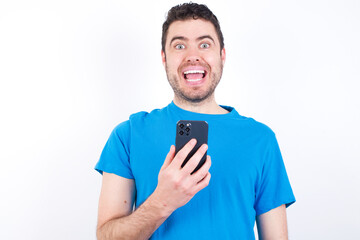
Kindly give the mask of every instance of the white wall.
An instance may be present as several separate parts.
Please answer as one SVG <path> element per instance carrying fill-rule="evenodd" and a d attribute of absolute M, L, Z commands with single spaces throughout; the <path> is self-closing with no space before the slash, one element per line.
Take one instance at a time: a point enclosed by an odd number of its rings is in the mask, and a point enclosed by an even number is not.
<path fill-rule="evenodd" d="M 167 10 L 178 2 L 174 1 L 12 1 L 0 0 L 0 149 L 1 166 L 0 181 L 0 239 L 95 239 L 97 204 L 101 181 L 101 177 L 93 168 L 113 127 L 134 112 L 163 107 L 171 101 L 172 93 L 161 63 L 160 52 L 161 26 Z M 297 201 L 288 211 L 289 233 L 291 239 L 350 239 L 357 235 L 360 209 L 359 174 L 360 99 L 358 95 L 360 75 L 360 5 L 358 0 L 331 1 L 327 0 L 219 1 L 205 1 L 219 18 L 225 38 L 227 60 L 222 81 L 217 90 L 217 101 L 221 104 L 234 106 L 240 114 L 252 117 L 267 124 L 276 132 Z"/>

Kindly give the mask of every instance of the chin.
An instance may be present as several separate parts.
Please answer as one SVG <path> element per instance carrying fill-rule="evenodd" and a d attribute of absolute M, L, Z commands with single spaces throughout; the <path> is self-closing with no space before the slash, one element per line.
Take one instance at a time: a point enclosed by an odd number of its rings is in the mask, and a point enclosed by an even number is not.
<path fill-rule="evenodd" d="M 208 92 L 210 93 L 207 93 L 195 95 L 181 94 L 181 98 L 186 101 L 189 102 L 195 103 L 199 103 L 204 101 L 208 99 L 212 94 L 212 93 Z"/>

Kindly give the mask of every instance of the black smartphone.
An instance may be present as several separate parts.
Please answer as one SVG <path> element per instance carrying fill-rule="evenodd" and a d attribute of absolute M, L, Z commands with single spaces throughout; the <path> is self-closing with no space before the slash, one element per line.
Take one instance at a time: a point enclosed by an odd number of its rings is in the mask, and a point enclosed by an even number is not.
<path fill-rule="evenodd" d="M 208 140 L 208 125 L 206 121 L 197 121 L 185 120 L 181 120 L 177 122 L 176 131 L 176 136 L 175 145 L 176 149 L 175 154 L 177 154 L 191 139 L 196 138 L 197 142 L 194 148 L 190 152 L 184 161 L 181 166 L 182 168 L 200 147 L 203 143 L 207 144 Z M 207 155 L 207 151 L 200 161 L 198 165 L 191 174 L 195 172 L 205 163 Z"/>

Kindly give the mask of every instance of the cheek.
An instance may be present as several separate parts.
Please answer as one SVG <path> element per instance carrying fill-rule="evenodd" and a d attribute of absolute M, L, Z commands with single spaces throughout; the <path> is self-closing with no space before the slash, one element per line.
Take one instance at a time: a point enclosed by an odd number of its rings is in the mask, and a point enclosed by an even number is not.
<path fill-rule="evenodd" d="M 203 55 L 203 59 L 208 63 L 213 65 L 218 63 L 221 59 L 220 55 L 218 55 L 213 52 L 209 52 Z"/>
<path fill-rule="evenodd" d="M 172 56 L 167 58 L 167 64 L 168 68 L 174 71 L 177 71 L 182 62 L 181 61 L 181 56 Z"/>
<path fill-rule="evenodd" d="M 209 57 L 208 60 L 208 64 L 213 68 L 222 68 L 220 67 L 224 64 L 223 63 L 221 56 L 218 55 L 216 56 L 213 55 Z"/>

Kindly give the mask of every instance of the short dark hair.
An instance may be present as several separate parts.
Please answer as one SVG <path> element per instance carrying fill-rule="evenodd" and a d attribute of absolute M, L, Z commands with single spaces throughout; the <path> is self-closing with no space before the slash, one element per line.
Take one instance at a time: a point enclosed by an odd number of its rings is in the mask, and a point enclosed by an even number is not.
<path fill-rule="evenodd" d="M 217 18 L 206 5 L 194 3 L 190 2 L 191 3 L 186 3 L 177 5 L 171 8 L 168 12 L 166 20 L 163 24 L 162 31 L 162 49 L 165 53 L 165 47 L 168 30 L 170 25 L 175 21 L 193 19 L 203 19 L 209 21 L 214 25 L 220 44 L 220 50 L 224 49 L 224 39 L 221 31 L 219 22 Z"/>

